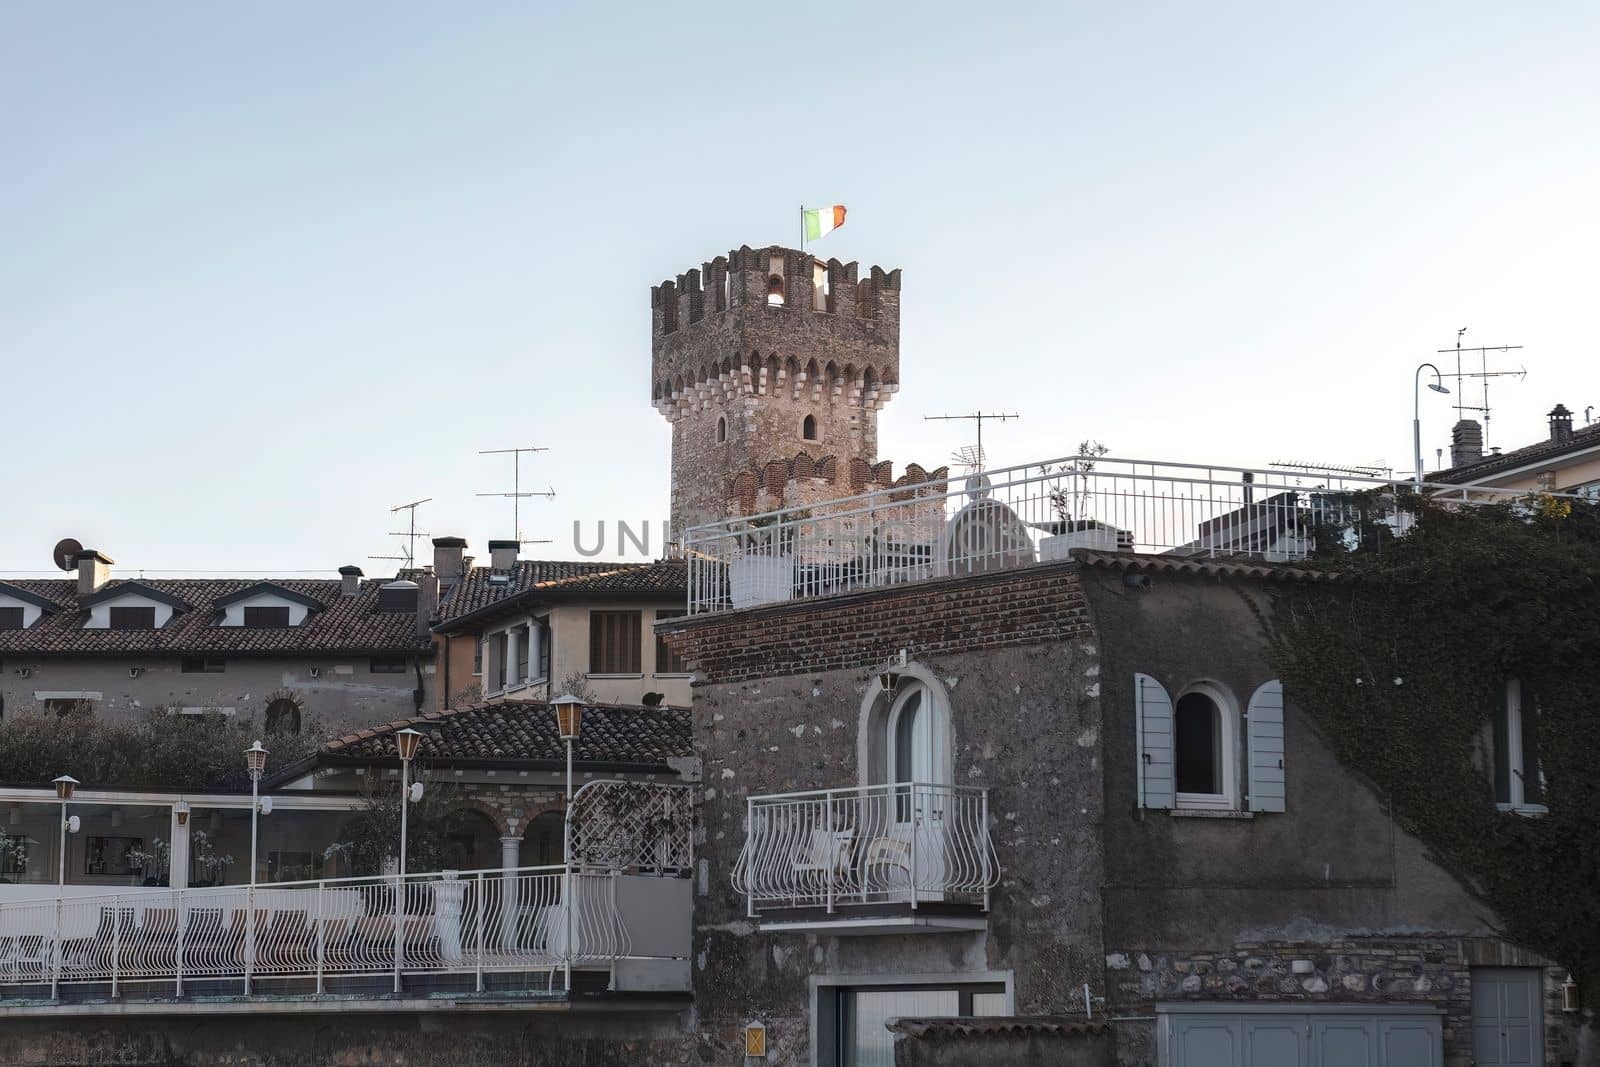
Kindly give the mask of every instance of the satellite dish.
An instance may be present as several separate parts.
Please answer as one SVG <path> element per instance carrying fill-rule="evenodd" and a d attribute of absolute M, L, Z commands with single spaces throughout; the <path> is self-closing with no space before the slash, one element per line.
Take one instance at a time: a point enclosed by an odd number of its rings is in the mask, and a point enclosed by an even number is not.
<path fill-rule="evenodd" d="M 424 784 L 421 782 L 416 782 L 411 784 L 409 792 L 409 798 L 412 803 L 420 802 L 424 793 Z"/>
<path fill-rule="evenodd" d="M 57 567 L 64 571 L 72 571 L 76 566 L 76 558 L 83 550 L 83 546 L 78 540 L 71 538 L 64 538 L 56 544 L 53 550 L 53 558 Z"/>
<path fill-rule="evenodd" d="M 79 816 L 75 815 L 70 815 L 67 821 L 67 829 L 69 833 L 75 834 L 80 831 L 81 823 Z"/>
<path fill-rule="evenodd" d="M 270 815 L 273 809 L 272 797 L 268 796 L 266 797 L 261 797 L 259 803 L 259 809 L 261 814 L 266 815 Z"/>
<path fill-rule="evenodd" d="M 965 491 L 968 496 L 975 500 L 985 499 L 991 494 L 992 484 L 988 476 L 981 473 L 976 473 L 967 477 L 965 484 Z"/>

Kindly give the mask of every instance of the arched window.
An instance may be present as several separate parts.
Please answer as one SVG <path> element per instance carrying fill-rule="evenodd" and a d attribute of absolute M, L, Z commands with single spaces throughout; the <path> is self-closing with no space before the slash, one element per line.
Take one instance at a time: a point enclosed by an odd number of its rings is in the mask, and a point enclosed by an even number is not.
<path fill-rule="evenodd" d="M 727 421 L 725 416 L 719 416 L 716 425 L 716 443 L 725 443 L 727 439 Z"/>
<path fill-rule="evenodd" d="M 298 735 L 301 730 L 301 708 L 292 698 L 278 698 L 268 704 L 265 714 L 265 731 L 269 734 L 285 734 Z"/>
<path fill-rule="evenodd" d="M 529 824 L 524 835 L 521 862 L 525 866 L 549 866 L 563 863 L 564 835 L 564 814 L 559 811 L 547 811 L 535 817 Z"/>
<path fill-rule="evenodd" d="M 1191 687 L 1178 698 L 1173 709 L 1173 772 L 1177 806 L 1181 808 L 1211 808 L 1232 810 L 1238 807 L 1237 760 L 1235 750 L 1238 743 L 1237 712 L 1228 696 L 1217 687 L 1203 683 Z"/>
<path fill-rule="evenodd" d="M 804 440 L 817 440 L 817 427 L 815 415 L 808 414 L 804 418 L 802 425 L 802 435 Z"/>

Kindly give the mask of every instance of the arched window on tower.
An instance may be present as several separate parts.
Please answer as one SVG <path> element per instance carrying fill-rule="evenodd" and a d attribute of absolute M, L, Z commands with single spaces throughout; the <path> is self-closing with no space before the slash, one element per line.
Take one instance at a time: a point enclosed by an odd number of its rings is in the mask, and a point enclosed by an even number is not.
<path fill-rule="evenodd" d="M 809 414 L 804 417 L 802 425 L 802 437 L 806 440 L 817 440 L 817 426 L 816 419 L 814 415 Z"/>
<path fill-rule="evenodd" d="M 719 416 L 716 425 L 716 443 L 725 443 L 727 439 L 727 420 L 725 416 Z"/>

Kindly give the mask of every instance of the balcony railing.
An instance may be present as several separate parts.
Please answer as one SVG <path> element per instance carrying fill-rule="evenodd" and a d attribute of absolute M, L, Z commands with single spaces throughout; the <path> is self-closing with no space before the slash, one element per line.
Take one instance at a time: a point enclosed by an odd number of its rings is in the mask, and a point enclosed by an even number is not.
<path fill-rule="evenodd" d="M 999 868 L 988 830 L 988 790 L 913 782 L 900 784 L 750 797 L 747 802 L 748 836 L 734 870 L 735 889 L 746 897 L 750 917 L 785 909 L 819 909 L 830 915 L 870 906 L 901 905 L 911 911 L 933 904 L 967 905 L 987 912 L 990 891 L 998 882 Z"/>
<path fill-rule="evenodd" d="M 396 993 L 405 975 L 471 975 L 480 993 L 487 973 L 548 971 L 552 990 L 578 965 L 610 965 L 630 955 L 632 940 L 617 898 L 621 872 L 595 872 L 559 866 L 426 874 L 194 889 L 129 889 L 103 895 L 0 903 L 0 987 L 16 987 L 9 996 L 25 997 L 73 983 L 109 983 L 113 997 L 129 985 L 170 984 L 172 996 L 194 991 L 247 993 L 292 988 L 280 979 L 301 980 L 291 990 L 324 993 L 332 980 L 392 976 Z"/>
<path fill-rule="evenodd" d="M 1360 523 L 1357 492 L 1414 490 L 1439 501 L 1469 504 L 1517 502 L 1525 492 L 1358 476 L 1212 466 L 1078 455 L 942 481 L 916 483 L 815 504 L 697 526 L 686 532 L 690 612 L 697 614 L 1066 559 L 1073 548 L 1289 562 L 1307 557 L 1322 536 L 1353 546 L 1369 533 L 1375 509 Z M 1408 528 L 1411 516 L 1391 500 L 1379 518 L 1398 534 Z"/>

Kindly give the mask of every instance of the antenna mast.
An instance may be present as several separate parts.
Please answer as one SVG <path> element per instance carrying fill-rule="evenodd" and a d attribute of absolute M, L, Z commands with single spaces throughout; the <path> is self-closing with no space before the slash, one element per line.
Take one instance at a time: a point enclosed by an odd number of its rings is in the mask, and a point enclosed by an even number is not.
<path fill-rule="evenodd" d="M 486 450 L 480 450 L 479 454 L 513 454 L 513 490 L 509 492 L 482 492 L 475 494 L 479 497 L 492 497 L 511 498 L 513 502 L 514 537 L 520 544 L 549 542 L 531 542 L 523 539 L 520 527 L 520 499 L 534 497 L 554 498 L 556 494 L 552 487 L 545 491 L 521 491 L 520 486 L 520 456 L 525 453 L 547 452 L 547 447 L 526 447 Z"/>
<path fill-rule="evenodd" d="M 374 560 L 393 560 L 401 562 L 404 568 L 409 569 L 414 565 L 414 556 L 415 540 L 421 536 L 427 536 L 426 531 L 418 531 L 416 527 L 416 510 L 420 505 L 431 502 L 432 498 L 425 498 L 409 503 L 395 506 L 390 509 L 391 514 L 404 510 L 409 512 L 408 531 L 390 531 L 390 535 L 406 539 L 400 556 L 368 556 Z"/>
<path fill-rule="evenodd" d="M 968 466 L 974 471 L 982 471 L 986 465 L 983 447 L 982 427 L 985 420 L 1004 421 L 1021 419 L 1018 413 L 990 413 L 980 410 L 969 414 L 946 414 L 934 416 L 925 416 L 925 421 L 957 421 L 968 420 L 976 422 L 977 443 L 975 448 L 964 447 L 952 454 L 952 458 L 956 463 Z"/>
<path fill-rule="evenodd" d="M 1487 367 L 1487 353 L 1520 350 L 1525 346 L 1519 345 L 1486 346 L 1467 348 L 1462 348 L 1462 338 L 1468 327 L 1458 329 L 1456 345 L 1453 349 L 1436 350 L 1436 354 L 1454 354 L 1456 358 L 1456 371 L 1442 376 L 1456 379 L 1456 385 L 1458 421 L 1465 418 L 1466 411 L 1482 412 L 1483 419 L 1484 444 L 1487 448 L 1490 417 L 1489 394 L 1489 379 L 1499 377 L 1514 377 L 1525 380 L 1527 372 L 1525 366 L 1515 371 L 1505 370 L 1489 371 Z M 1469 378 L 1482 379 L 1482 406 L 1465 403 L 1464 381 Z M 1476 372 L 1464 372 L 1462 356 L 1477 353 L 1480 358 L 1480 370 Z"/>

